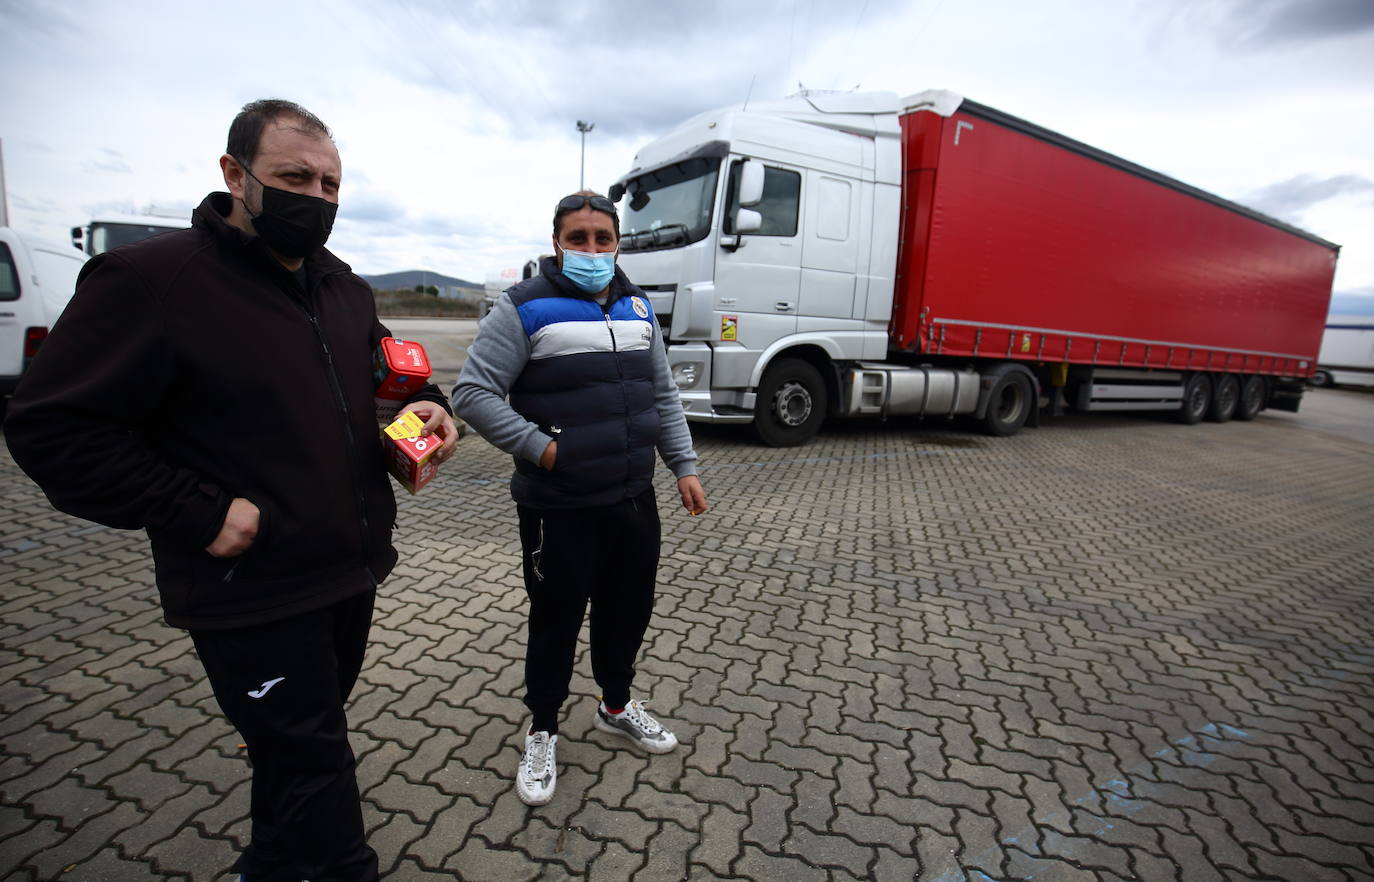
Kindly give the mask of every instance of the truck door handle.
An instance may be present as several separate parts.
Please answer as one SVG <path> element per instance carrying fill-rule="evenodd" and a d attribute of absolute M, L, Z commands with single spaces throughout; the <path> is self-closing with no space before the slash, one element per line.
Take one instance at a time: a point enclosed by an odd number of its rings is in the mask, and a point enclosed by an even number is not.
<path fill-rule="evenodd" d="M 775 304 L 775 310 L 782 312 L 791 311 L 794 307 L 794 303 L 790 301 L 777 301 Z"/>

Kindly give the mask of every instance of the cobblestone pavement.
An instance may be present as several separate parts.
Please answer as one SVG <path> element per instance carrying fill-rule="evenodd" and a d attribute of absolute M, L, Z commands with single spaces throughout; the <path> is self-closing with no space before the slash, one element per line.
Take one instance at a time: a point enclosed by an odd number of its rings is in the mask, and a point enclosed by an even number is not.
<path fill-rule="evenodd" d="M 675 507 L 666 474 L 659 486 L 667 533 L 660 596 L 637 686 L 684 741 L 677 753 L 650 758 L 592 729 L 595 686 L 582 656 L 558 754 L 562 770 L 553 803 L 529 810 L 511 789 L 520 744 L 523 600 L 507 459 L 471 438 L 438 481 L 403 504 L 403 565 L 383 587 L 367 666 L 349 709 L 370 836 L 390 880 L 674 879 L 831 880 L 1372 880 L 1374 868 L 1374 446 L 1266 415 L 1251 424 L 1177 426 L 1161 420 L 1072 416 L 1007 440 L 911 422 L 835 426 L 802 450 L 765 450 L 735 431 L 697 428 L 712 512 L 690 519 Z M 221 880 L 247 833 L 248 769 L 236 735 L 217 712 L 188 639 L 161 623 L 143 538 L 59 516 L 0 452 L 0 710 L 0 880 Z"/>

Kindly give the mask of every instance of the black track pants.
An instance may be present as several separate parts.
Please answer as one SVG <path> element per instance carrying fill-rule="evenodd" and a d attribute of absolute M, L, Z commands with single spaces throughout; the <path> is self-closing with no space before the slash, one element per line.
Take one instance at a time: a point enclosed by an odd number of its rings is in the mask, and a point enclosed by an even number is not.
<path fill-rule="evenodd" d="M 536 727 L 557 731 L 558 712 L 569 693 L 579 631 L 590 601 L 590 642 L 592 673 L 608 706 L 621 707 L 629 700 L 635 661 L 652 612 L 660 545 L 660 522 L 652 489 L 638 496 L 611 506 L 565 510 L 518 508 L 524 565 L 524 579 L 530 603 L 526 665 L 526 704 L 534 715 Z"/>
<path fill-rule="evenodd" d="M 348 741 L 344 705 L 361 669 L 376 594 L 370 591 L 322 610 L 264 625 L 221 631 L 194 631 L 191 635 L 220 707 L 245 740 L 253 767 L 251 795 L 252 840 L 233 867 L 251 882 L 375 882 L 378 878 L 377 856 L 365 841 L 353 753 Z"/>

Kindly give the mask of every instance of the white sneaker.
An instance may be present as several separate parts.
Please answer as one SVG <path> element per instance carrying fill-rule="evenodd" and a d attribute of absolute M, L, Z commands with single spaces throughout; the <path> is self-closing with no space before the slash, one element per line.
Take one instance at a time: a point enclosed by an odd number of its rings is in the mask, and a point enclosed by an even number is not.
<path fill-rule="evenodd" d="M 594 724 L 598 730 L 630 739 L 652 753 L 659 754 L 670 753 L 679 744 L 674 734 L 648 713 L 643 701 L 631 700 L 620 714 L 609 714 L 603 701 L 598 703 Z"/>
<path fill-rule="evenodd" d="M 519 798 L 527 805 L 543 805 L 550 801 L 554 793 L 556 782 L 556 747 L 559 736 L 540 731 L 526 734 L 524 753 L 517 772 L 516 787 Z"/>

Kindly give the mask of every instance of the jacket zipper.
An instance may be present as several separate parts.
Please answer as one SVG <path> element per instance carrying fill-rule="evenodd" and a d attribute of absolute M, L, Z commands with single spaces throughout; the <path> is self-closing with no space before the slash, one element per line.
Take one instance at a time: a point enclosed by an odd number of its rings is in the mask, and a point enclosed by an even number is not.
<path fill-rule="evenodd" d="M 630 405 L 626 388 L 625 375 L 614 333 L 614 328 L 609 313 L 609 303 L 601 305 L 610 338 L 615 359 L 623 398 L 626 430 L 625 435 L 626 445 L 625 449 L 626 467 L 624 486 L 628 493 L 633 464 L 631 455 L 630 436 L 632 428 L 632 417 L 630 411 Z"/>
<path fill-rule="evenodd" d="M 314 292 L 325 276 L 321 275 L 314 280 L 314 285 L 309 291 L 297 293 L 290 290 L 286 292 L 302 309 L 311 325 L 325 358 L 328 377 L 341 416 L 347 455 L 359 518 L 360 548 L 360 561 L 375 586 L 376 578 L 368 565 L 368 522 L 365 496 L 359 476 L 359 457 L 351 426 L 351 413 L 338 376 L 334 358 L 314 308 Z"/>
<path fill-rule="evenodd" d="M 359 473 L 358 454 L 351 426 L 351 415 L 348 404 L 337 375 L 335 361 L 317 317 L 313 310 L 307 308 L 307 314 L 326 359 L 329 377 L 343 421 L 344 434 L 351 475 L 354 485 L 355 497 L 358 508 L 360 531 L 360 551 L 364 568 L 368 569 L 367 564 L 368 524 L 365 495 L 358 477 Z"/>

